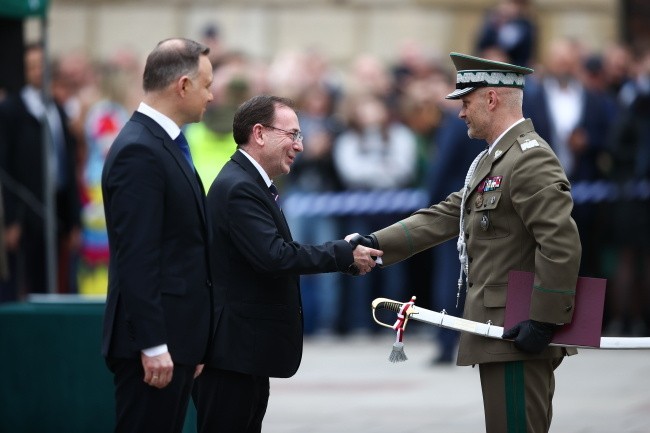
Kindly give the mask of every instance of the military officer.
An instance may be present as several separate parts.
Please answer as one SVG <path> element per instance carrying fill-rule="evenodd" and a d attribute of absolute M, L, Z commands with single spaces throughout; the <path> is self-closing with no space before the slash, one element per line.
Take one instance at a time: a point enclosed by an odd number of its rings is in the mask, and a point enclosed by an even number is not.
<path fill-rule="evenodd" d="M 446 99 L 460 99 L 463 103 L 458 117 L 466 121 L 470 138 L 485 140 L 488 146 L 473 163 L 463 188 L 449 195 L 444 201 L 416 212 L 409 217 L 365 237 L 364 243 L 384 251 L 383 265 L 388 266 L 457 236 L 461 265 L 459 293 L 463 284 L 466 294 L 464 317 L 471 320 L 503 326 L 509 270 L 529 271 L 535 274 L 529 319 L 506 331 L 503 341 L 462 333 L 457 360 L 458 365 L 479 365 L 487 433 L 520 432 L 547 432 L 551 424 L 554 371 L 564 357 L 577 351 L 549 345 L 557 325 L 571 322 L 581 250 L 577 227 L 571 216 L 573 203 L 568 180 L 556 156 L 548 145 L 536 132 L 530 119 L 524 119 L 522 111 L 524 76 L 533 73 L 531 69 L 452 52 L 451 58 L 457 70 L 457 87 Z"/>

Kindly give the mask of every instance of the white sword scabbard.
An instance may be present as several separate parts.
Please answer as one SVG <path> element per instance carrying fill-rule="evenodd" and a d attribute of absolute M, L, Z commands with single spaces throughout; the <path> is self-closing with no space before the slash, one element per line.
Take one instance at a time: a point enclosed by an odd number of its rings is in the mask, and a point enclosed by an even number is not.
<path fill-rule="evenodd" d="M 496 339 L 501 339 L 504 331 L 503 327 L 494 325 L 490 323 L 481 323 L 449 315 L 445 311 L 439 312 L 432 311 L 412 304 L 405 312 L 405 324 L 410 319 L 440 327 Z M 554 346 L 573 347 L 591 349 L 650 349 L 650 337 L 601 337 L 599 347 L 550 343 Z M 379 321 L 376 316 L 376 310 L 384 309 L 398 313 L 404 303 L 384 298 L 376 298 L 372 303 L 372 310 L 373 318 L 379 325 L 393 329 L 392 325 Z"/>

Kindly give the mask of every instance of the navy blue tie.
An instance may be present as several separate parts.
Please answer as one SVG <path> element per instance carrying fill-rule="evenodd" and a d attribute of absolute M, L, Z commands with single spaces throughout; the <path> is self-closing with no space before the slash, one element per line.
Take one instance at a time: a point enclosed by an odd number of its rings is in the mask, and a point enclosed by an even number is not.
<path fill-rule="evenodd" d="M 270 191 L 276 203 L 276 205 L 280 206 L 278 201 L 279 195 L 279 193 L 277 187 L 272 183 L 269 187 L 269 191 Z"/>
<path fill-rule="evenodd" d="M 184 155 L 191 168 L 194 169 L 193 161 L 191 155 L 188 142 L 187 141 L 182 131 L 180 133 L 174 141 L 175 141 Z"/>

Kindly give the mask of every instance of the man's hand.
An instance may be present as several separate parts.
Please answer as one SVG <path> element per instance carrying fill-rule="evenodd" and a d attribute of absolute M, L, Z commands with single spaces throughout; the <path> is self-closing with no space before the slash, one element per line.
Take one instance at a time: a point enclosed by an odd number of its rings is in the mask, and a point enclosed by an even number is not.
<path fill-rule="evenodd" d="M 380 250 L 373 247 L 374 243 L 365 239 L 371 237 L 364 237 L 356 233 L 345 236 L 345 240 L 351 244 L 353 251 L 354 263 L 352 267 L 353 269 L 351 273 L 354 275 L 364 275 L 372 270 L 372 268 L 376 266 L 376 258 L 383 256 L 383 251 Z M 354 273 L 354 266 L 358 271 L 358 273 Z"/>
<path fill-rule="evenodd" d="M 142 353 L 141 355 L 141 359 L 145 375 L 144 376 L 144 381 L 151 386 L 158 388 L 163 388 L 171 382 L 173 374 L 173 362 L 169 352 L 166 352 L 160 355 L 152 357 L 149 357 Z"/>
<path fill-rule="evenodd" d="M 376 238 L 373 234 L 365 236 L 355 233 L 345 236 L 345 240 L 349 242 L 355 249 L 357 245 L 362 245 L 366 247 L 375 249 L 379 249 L 378 242 Z"/>
<path fill-rule="evenodd" d="M 519 323 L 513 327 L 505 331 L 502 336 L 503 339 L 514 339 L 514 343 L 516 348 L 526 353 L 537 354 L 542 352 L 550 343 L 558 325 L 532 320 L 526 320 Z"/>

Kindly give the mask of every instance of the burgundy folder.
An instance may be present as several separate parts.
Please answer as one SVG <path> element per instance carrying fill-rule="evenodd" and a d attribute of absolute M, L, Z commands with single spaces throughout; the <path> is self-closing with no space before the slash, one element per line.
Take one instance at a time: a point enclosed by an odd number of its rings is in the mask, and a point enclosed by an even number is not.
<path fill-rule="evenodd" d="M 563 325 L 555 334 L 552 343 L 591 347 L 600 347 L 600 343 L 606 286 L 606 280 L 601 278 L 579 277 L 577 283 L 576 290 L 575 309 L 571 323 Z M 510 271 L 509 275 L 504 326 L 504 331 L 522 321 L 529 319 L 529 312 L 534 280 L 534 274 L 530 272 L 516 271 Z"/>

